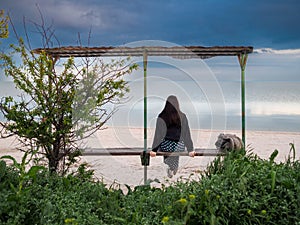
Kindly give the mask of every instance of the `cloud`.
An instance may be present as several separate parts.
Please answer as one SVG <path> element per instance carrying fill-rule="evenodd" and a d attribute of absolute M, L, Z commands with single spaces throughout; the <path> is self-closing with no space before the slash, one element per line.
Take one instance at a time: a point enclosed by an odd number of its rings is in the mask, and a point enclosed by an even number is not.
<path fill-rule="evenodd" d="M 78 32 L 87 33 L 92 27 L 93 45 L 119 45 L 133 41 L 146 40 L 162 40 L 176 43 L 182 45 L 252 45 L 259 48 L 267 46 L 274 48 L 300 48 L 300 30 L 294 28 L 298 27 L 300 1 L 296 0 L 279 1 L 281 0 L 267 1 L 254 0 L 250 3 L 236 0 L 215 2 L 194 0 L 182 2 L 178 0 L 168 1 L 145 1 L 133 0 L 129 1 L 111 0 L 53 0 L 49 1 L 41 0 L 24 0 L 16 2 L 7 0 L 1 2 L 4 9 L 11 11 L 14 17 L 21 21 L 23 15 L 34 21 L 39 21 L 39 16 L 35 4 L 37 3 L 45 17 L 46 22 L 52 21 L 62 45 L 69 42 Z"/>
<path fill-rule="evenodd" d="M 254 48 L 253 53 L 264 54 L 270 54 L 287 55 L 299 55 L 300 57 L 300 49 L 286 49 L 278 50 L 270 48 L 258 48 L 260 49 L 255 49 Z"/>
<path fill-rule="evenodd" d="M 113 27 L 119 26 L 121 24 L 125 25 L 132 22 L 129 21 L 135 20 L 135 13 L 122 8 L 117 7 L 117 5 L 105 4 L 100 4 L 95 2 L 87 1 L 72 1 L 68 0 L 62 1 L 41 1 L 25 0 L 16 5 L 8 4 L 7 9 L 15 16 L 20 20 L 22 15 L 23 16 L 30 20 L 35 20 L 39 18 L 38 8 L 40 8 L 41 12 L 49 22 L 53 20 L 56 27 L 68 27 L 80 29 L 84 28 L 88 28 L 92 26 L 103 29 L 110 29 Z"/>
<path fill-rule="evenodd" d="M 89 6 L 82 4 L 74 4 L 73 2 L 63 1 L 56 7 L 53 6 L 45 8 L 43 6 L 43 11 L 47 11 L 47 16 L 53 19 L 56 26 L 65 27 L 73 27 L 78 29 L 87 28 L 92 25 L 99 28 L 106 29 L 109 25 L 105 19 L 104 14 L 105 16 L 105 11 L 104 11 L 98 7 Z"/>
<path fill-rule="evenodd" d="M 162 3 L 158 1 L 146 1 L 127 4 L 117 1 L 113 1 L 100 4 L 94 4 L 93 9 L 97 10 L 97 15 L 103 11 L 102 20 L 105 24 L 107 29 L 98 31 L 100 32 L 106 31 L 110 32 L 109 36 L 116 41 L 122 40 L 126 42 L 130 41 L 148 39 L 158 39 L 173 42 L 184 45 L 186 44 L 221 45 L 258 45 L 259 47 L 268 46 L 283 48 L 288 48 L 285 45 L 289 44 L 294 47 L 299 43 L 300 32 L 296 29 L 291 29 L 293 25 L 296 25 L 294 21 L 299 21 L 298 13 L 296 14 L 290 4 L 275 1 L 273 4 L 257 2 L 247 6 L 239 2 L 227 4 L 222 2 L 216 6 L 212 1 L 191 1 L 183 3 L 176 1 Z M 255 13 L 256 17 L 252 17 Z"/>

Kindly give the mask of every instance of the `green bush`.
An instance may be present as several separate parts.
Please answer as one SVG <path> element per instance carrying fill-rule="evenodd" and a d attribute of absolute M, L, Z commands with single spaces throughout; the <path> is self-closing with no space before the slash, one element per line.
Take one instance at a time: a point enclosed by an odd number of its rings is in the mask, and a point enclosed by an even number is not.
<path fill-rule="evenodd" d="M 137 186 L 133 189 L 128 188 L 126 195 L 121 189 L 113 189 L 102 182 L 92 180 L 92 172 L 87 171 L 82 165 L 75 174 L 64 176 L 49 174 L 45 169 L 36 170 L 34 176 L 26 171 L 22 173 L 13 166 L 7 166 L 4 161 L 0 161 L 0 224 L 41 224 L 45 225 L 64 224 L 144 224 L 278 224 L 300 224 L 300 163 L 293 157 L 289 157 L 285 163 L 274 163 L 278 151 L 274 151 L 269 160 L 264 160 L 251 153 L 243 154 L 230 153 L 223 158 L 216 158 L 207 169 L 205 174 L 200 177 L 200 181 L 191 180 L 187 182 L 179 181 L 176 184 L 159 188 L 153 188 L 148 185 Z M 22 180 L 22 190 L 17 188 Z M 25 174 L 29 175 L 22 178 Z"/>

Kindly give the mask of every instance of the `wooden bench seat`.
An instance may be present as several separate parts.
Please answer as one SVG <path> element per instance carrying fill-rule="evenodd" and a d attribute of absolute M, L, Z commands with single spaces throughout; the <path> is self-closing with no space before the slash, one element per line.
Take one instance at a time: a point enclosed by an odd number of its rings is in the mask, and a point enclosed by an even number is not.
<path fill-rule="evenodd" d="M 141 155 L 145 152 L 143 148 L 137 148 L 139 147 L 135 148 L 88 148 L 83 151 L 83 156 L 110 156 L 108 155 L 115 156 L 134 156 Z M 224 152 L 222 152 L 216 149 L 210 149 L 196 148 L 195 151 L 196 152 L 195 156 L 220 156 L 224 155 Z M 168 152 L 157 152 L 157 156 L 168 156 L 172 155 L 173 156 L 188 156 L 188 152 L 186 151 L 184 152 L 176 152 L 172 153 Z M 148 149 L 146 153 L 148 155 L 151 149 Z"/>

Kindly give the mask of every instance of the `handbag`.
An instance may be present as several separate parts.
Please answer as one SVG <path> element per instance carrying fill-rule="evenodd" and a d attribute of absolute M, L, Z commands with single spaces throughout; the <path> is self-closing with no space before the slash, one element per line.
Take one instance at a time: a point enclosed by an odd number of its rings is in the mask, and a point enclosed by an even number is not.
<path fill-rule="evenodd" d="M 168 139 L 165 139 L 161 142 L 160 147 L 161 151 L 166 152 L 183 152 L 185 149 L 185 145 L 183 141 L 176 141 Z"/>

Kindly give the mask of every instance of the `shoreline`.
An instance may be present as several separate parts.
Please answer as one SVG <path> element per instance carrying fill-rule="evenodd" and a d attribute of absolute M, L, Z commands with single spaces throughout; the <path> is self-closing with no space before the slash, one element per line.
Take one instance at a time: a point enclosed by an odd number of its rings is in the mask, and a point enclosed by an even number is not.
<path fill-rule="evenodd" d="M 106 127 L 98 131 L 91 137 L 79 143 L 86 148 L 143 148 L 144 144 L 144 134 L 143 128 L 137 127 L 128 127 L 119 126 L 115 127 Z M 246 132 L 246 147 L 247 147 L 259 152 L 273 148 L 273 150 L 278 149 L 278 150 L 282 149 L 286 152 L 285 148 L 289 147 L 289 143 L 294 143 L 297 153 L 300 153 L 297 148 L 300 144 L 300 132 L 276 131 L 262 131 L 260 130 L 256 131 L 250 130 Z M 241 130 L 220 130 L 198 129 L 191 129 L 191 133 L 194 144 L 194 148 L 209 148 L 207 149 L 215 148 L 215 142 L 220 133 L 228 133 L 235 134 L 241 138 Z M 16 149 L 18 145 L 16 138 L 12 137 L 8 138 L 0 138 L 0 156 L 5 152 L 12 152 L 17 151 Z M 153 128 L 147 128 L 147 147 L 151 149 L 155 129 Z"/>

